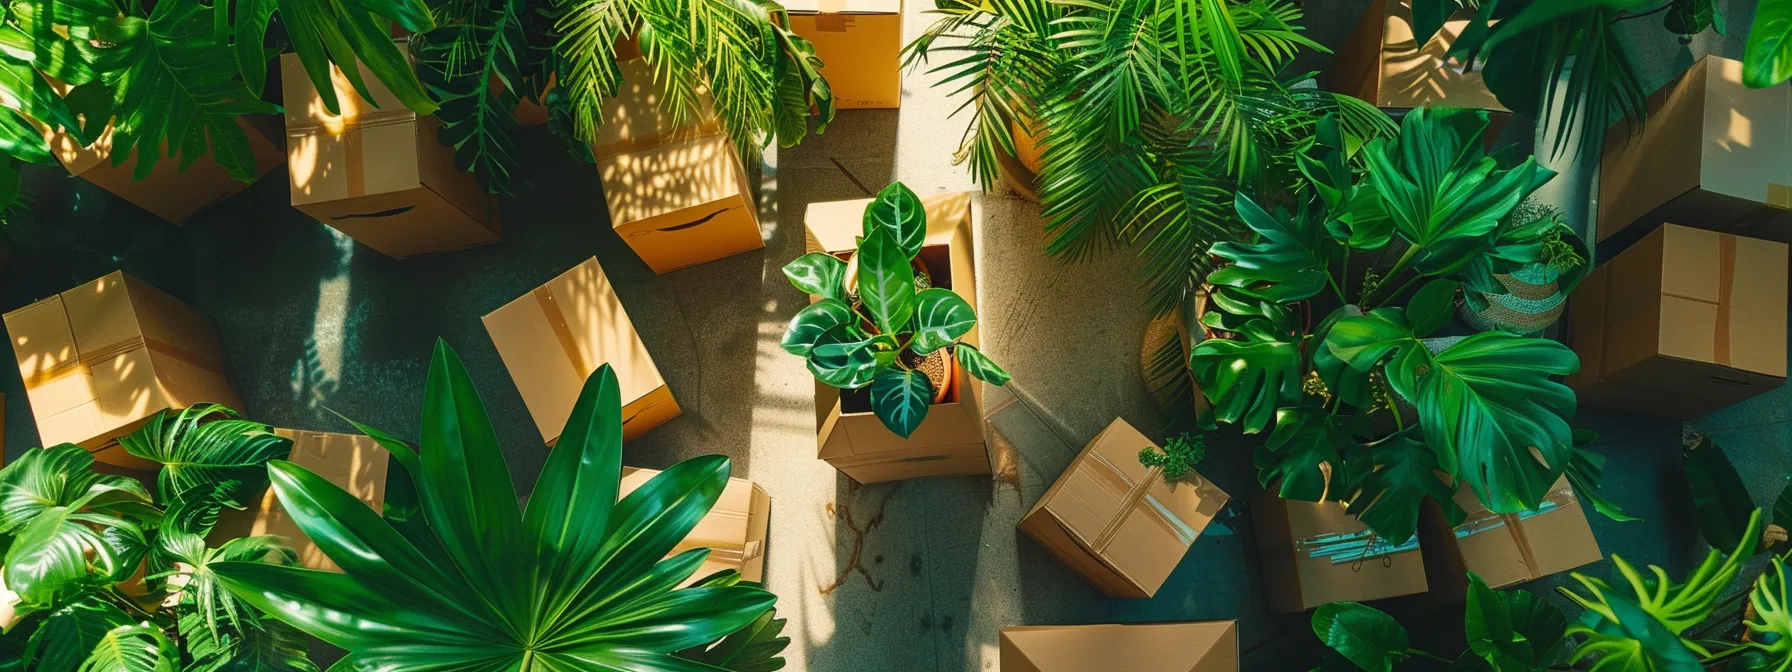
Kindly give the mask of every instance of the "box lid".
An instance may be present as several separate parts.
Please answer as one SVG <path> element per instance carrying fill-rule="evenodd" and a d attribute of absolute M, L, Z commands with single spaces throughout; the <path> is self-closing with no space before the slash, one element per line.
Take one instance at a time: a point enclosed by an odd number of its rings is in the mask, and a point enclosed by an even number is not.
<path fill-rule="evenodd" d="M 1666 356 L 1711 363 L 1775 377 L 1786 376 L 1787 245 L 1669 224 L 1650 234 L 1661 238 L 1661 315 L 1659 327 L 1659 353 Z"/>
<path fill-rule="evenodd" d="M 806 252 L 823 251 L 836 254 L 856 250 L 858 238 L 864 233 L 864 210 L 874 199 L 854 199 L 808 204 L 805 215 Z M 972 220 L 971 194 L 967 192 L 947 192 L 926 195 L 921 197 L 927 218 L 927 244 L 949 244 L 959 228 Z"/>
<path fill-rule="evenodd" d="M 372 101 L 362 98 L 338 67 L 332 66 L 330 75 L 341 113 L 331 114 L 296 54 L 282 54 L 281 65 L 286 114 L 287 145 L 293 206 L 416 189 L 422 185 L 419 161 L 417 115 L 399 101 L 363 64 L 357 64 Z"/>
<path fill-rule="evenodd" d="M 1024 626 L 1003 628 L 1000 634 L 1001 672 L 1087 672 L 1091 670 L 1110 672 L 1235 672 L 1240 668 L 1236 621 L 1202 622 L 1147 624 L 1112 624 L 1069 626 Z"/>
<path fill-rule="evenodd" d="M 1051 514 L 1078 543 L 1109 567 L 1150 592 L 1163 583 L 1198 536 L 1230 497 L 1197 473 L 1180 482 L 1165 483 L 1160 468 L 1143 466 L 1137 457 L 1142 449 L 1157 446 L 1125 421 L 1117 418 L 1084 449 L 1067 471 L 1035 507 Z"/>
<path fill-rule="evenodd" d="M 601 110 L 601 122 L 592 145 L 593 154 L 598 157 L 647 149 L 663 144 L 674 143 L 716 133 L 718 128 L 712 101 L 706 92 L 699 92 L 696 106 L 699 111 L 699 119 L 682 127 L 674 126 L 671 118 L 662 107 L 667 95 L 663 84 L 657 79 L 655 70 L 645 59 L 635 58 L 618 62 L 621 73 L 619 90 L 615 96 L 604 99 Z"/>
<path fill-rule="evenodd" d="M 1467 514 L 1465 521 L 1452 530 L 1467 568 L 1497 588 L 1565 571 L 1600 560 L 1603 556 L 1593 535 L 1585 512 L 1564 476 L 1555 483 L 1538 509 L 1517 514 L 1496 514 L 1485 508 L 1466 484 L 1457 491 L 1453 499 Z"/>
<path fill-rule="evenodd" d="M 749 193 L 737 154 L 731 142 L 723 136 L 715 135 L 636 152 L 600 157 L 597 162 L 612 226 L 619 229 L 633 223 L 687 209 L 733 201 Z"/>
<path fill-rule="evenodd" d="M 791 0 L 782 3 L 787 10 L 794 14 L 901 14 L 902 0 Z"/>
<path fill-rule="evenodd" d="M 517 385 L 532 416 L 549 444 L 558 439 L 587 377 L 603 364 L 611 364 L 617 378 L 624 407 L 666 385 L 596 258 L 591 258 L 525 295 L 483 317 L 483 323 Z"/>
<path fill-rule="evenodd" d="M 1332 501 L 1316 503 L 1281 499 L 1270 492 L 1259 502 L 1281 507 L 1289 534 L 1284 539 L 1263 539 L 1267 555 L 1291 552 L 1296 593 L 1304 609 L 1335 601 L 1363 601 L 1423 592 L 1427 587 L 1418 535 L 1400 544 L 1394 544 L 1374 533 L 1358 519 L 1349 515 L 1343 502 Z"/>

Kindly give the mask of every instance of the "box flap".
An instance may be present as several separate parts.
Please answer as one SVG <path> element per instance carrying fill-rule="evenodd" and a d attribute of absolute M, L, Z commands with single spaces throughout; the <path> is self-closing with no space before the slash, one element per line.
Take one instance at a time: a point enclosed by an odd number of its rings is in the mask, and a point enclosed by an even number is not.
<path fill-rule="evenodd" d="M 789 12 L 795 14 L 812 14 L 816 13 L 837 14 L 901 14 L 902 0 L 791 0 L 782 3 Z"/>
<path fill-rule="evenodd" d="M 737 155 L 731 142 L 722 136 L 709 136 L 690 141 L 631 153 L 600 157 L 597 162 L 612 226 L 620 230 L 634 223 L 689 209 L 708 210 L 707 214 L 696 216 L 702 219 L 745 204 L 741 197 L 749 193 Z"/>
<path fill-rule="evenodd" d="M 805 213 L 806 252 L 824 251 L 838 254 L 856 249 L 858 237 L 863 234 L 863 211 L 874 200 L 868 198 L 808 204 Z M 957 230 L 972 220 L 972 200 L 970 192 L 946 192 L 921 196 L 927 219 L 928 229 L 927 244 L 951 244 Z"/>
<path fill-rule="evenodd" d="M 1003 628 L 1000 633 L 1001 667 L 1002 672 L 1032 671 L 1041 672 L 1087 672 L 1092 669 L 1113 672 L 1237 672 L 1238 666 L 1237 621 L 1143 624 L 1110 624 L 1071 626 L 1024 626 Z"/>
<path fill-rule="evenodd" d="M 484 317 L 483 322 L 544 437 L 550 444 L 559 437 L 586 378 L 603 364 L 610 364 L 617 377 L 624 407 L 666 385 L 597 260 L 592 258 Z"/>
<path fill-rule="evenodd" d="M 422 185 L 419 169 L 419 121 L 416 114 L 397 101 L 387 88 L 361 64 L 361 76 L 374 100 L 370 102 L 360 97 L 338 68 L 332 68 L 332 79 L 341 114 L 330 114 L 296 54 L 284 54 L 280 60 L 286 104 L 287 145 L 293 206 L 409 190 Z"/>
<path fill-rule="evenodd" d="M 1565 476 L 1553 485 L 1538 509 L 1517 514 L 1496 514 L 1486 509 L 1466 484 L 1457 491 L 1454 500 L 1468 516 L 1453 532 L 1467 569 L 1474 572 L 1496 589 L 1568 570 L 1602 559 L 1601 554 L 1582 507 Z"/>

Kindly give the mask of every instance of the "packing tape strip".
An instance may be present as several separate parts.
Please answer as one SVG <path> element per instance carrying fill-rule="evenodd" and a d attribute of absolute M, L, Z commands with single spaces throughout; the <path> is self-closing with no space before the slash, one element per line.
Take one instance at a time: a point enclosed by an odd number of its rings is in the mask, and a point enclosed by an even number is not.
<path fill-rule="evenodd" d="M 144 349 L 166 356 L 218 375 L 224 375 L 222 363 L 166 342 L 148 338 L 138 335 L 112 345 L 89 352 L 81 352 L 80 363 L 89 369 L 135 350 Z"/>
<path fill-rule="evenodd" d="M 1571 486 L 1564 486 L 1547 494 L 1537 509 L 1516 514 L 1499 514 L 1483 508 L 1453 530 L 1457 540 L 1498 528 L 1505 528 L 1513 541 L 1529 576 L 1534 579 L 1539 577 L 1540 569 L 1533 549 L 1520 524 L 1525 520 L 1578 505 Z"/>
<path fill-rule="evenodd" d="M 1146 477 L 1131 484 L 1129 489 L 1114 517 L 1108 521 L 1091 545 L 1096 554 L 1101 555 L 1119 534 L 1122 523 L 1143 503 L 1184 543 L 1192 544 L 1197 535 L 1193 527 L 1149 494 L 1150 488 L 1161 479 L 1162 467 L 1153 467 L 1148 470 Z M 1090 456 L 1100 465 L 1124 481 L 1125 474 L 1103 456 L 1092 452 Z"/>
<path fill-rule="evenodd" d="M 563 310 L 558 304 L 550 289 L 546 285 L 536 288 L 532 293 L 536 299 L 564 353 L 581 379 L 590 373 L 594 368 L 588 366 L 569 327 Z"/>
<path fill-rule="evenodd" d="M 1792 186 L 1769 182 L 1767 201 L 1769 206 L 1783 210 L 1792 210 Z"/>
<path fill-rule="evenodd" d="M 1714 337 L 1713 362 L 1720 365 L 1731 366 L 1731 331 L 1732 303 L 1737 242 L 1735 234 L 1719 234 L 1719 290 Z"/>

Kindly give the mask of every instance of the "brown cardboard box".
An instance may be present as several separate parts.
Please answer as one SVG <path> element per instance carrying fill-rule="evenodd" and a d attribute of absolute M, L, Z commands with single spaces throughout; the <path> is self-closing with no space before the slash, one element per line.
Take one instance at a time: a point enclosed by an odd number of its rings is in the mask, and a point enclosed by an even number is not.
<path fill-rule="evenodd" d="M 287 459 L 337 485 L 378 512 L 382 510 L 390 454 L 371 438 L 363 435 L 277 429 L 274 433 L 292 440 L 292 451 Z M 268 487 L 261 498 L 242 510 L 224 509 L 210 536 L 214 544 L 228 539 L 250 536 L 275 535 L 284 539 L 287 546 L 297 552 L 300 566 L 310 569 L 340 572 L 340 568 L 310 541 L 283 507 L 273 489 Z"/>
<path fill-rule="evenodd" d="M 1116 419 L 1088 444 L 1017 526 L 1110 598 L 1149 598 L 1155 594 L 1214 516 L 1230 497 L 1197 473 L 1180 482 L 1164 482 L 1159 467 L 1144 467 L 1137 458 L 1142 449 L 1157 445 L 1123 420 Z"/>
<path fill-rule="evenodd" d="M 1427 586 L 1423 559 L 1417 537 L 1394 547 L 1347 513 L 1344 502 L 1315 503 L 1281 499 L 1272 489 L 1253 502 L 1252 512 L 1269 606 L 1276 612 L 1301 612 L 1334 601 L 1366 601 L 1426 592 Z"/>
<path fill-rule="evenodd" d="M 901 99 L 902 0 L 794 0 L 784 3 L 789 12 L 791 30 L 814 44 L 816 54 L 824 63 L 821 74 L 828 80 L 837 109 L 897 109 Z"/>
<path fill-rule="evenodd" d="M 756 484 L 741 478 L 730 478 L 715 506 L 679 544 L 669 553 L 668 557 L 696 548 L 711 548 L 710 555 L 689 580 L 694 581 L 726 569 L 738 569 L 744 581 L 762 582 L 771 501 L 768 493 Z M 661 472 L 624 466 L 619 497 L 626 496 L 645 484 Z"/>
<path fill-rule="evenodd" d="M 138 469 L 156 469 L 155 464 L 128 454 L 114 439 L 132 431 L 155 412 L 213 401 L 240 410 L 241 403 L 225 378 L 220 344 L 213 326 L 198 310 L 119 271 L 6 314 L 4 318 L 43 445 L 78 444 L 93 452 L 97 461 Z"/>
<path fill-rule="evenodd" d="M 1497 589 L 1566 571 L 1600 560 L 1603 556 L 1594 538 L 1585 512 L 1565 477 L 1558 480 L 1538 510 L 1519 514 L 1496 514 L 1486 509 L 1466 485 L 1458 490 L 1453 500 L 1468 514 L 1466 520 L 1451 531 L 1456 550 L 1461 566 L 1456 575 L 1469 570 Z"/>
<path fill-rule="evenodd" d="M 603 364 L 611 364 L 618 380 L 623 410 L 625 440 L 629 440 L 679 415 L 681 411 L 595 257 L 578 265 L 545 284 L 483 317 L 483 322 L 548 446 L 556 443 L 587 378 Z"/>
<path fill-rule="evenodd" d="M 136 151 L 120 165 L 113 166 L 110 154 L 114 129 L 109 125 L 93 144 L 83 148 L 75 137 L 65 132 L 45 130 L 45 137 L 53 152 L 68 171 L 169 222 L 179 224 L 192 215 L 247 188 L 250 184 L 231 178 L 209 152 L 195 160 L 185 171 L 178 170 L 178 160 L 163 158 L 143 180 L 132 177 L 139 163 Z M 258 179 L 286 160 L 279 139 L 278 119 L 272 115 L 246 115 L 235 120 L 246 133 L 255 163 L 255 175 Z M 165 142 L 161 154 L 166 158 Z"/>
<path fill-rule="evenodd" d="M 1607 133 L 1598 194 L 1597 239 L 1601 241 L 1630 226 L 1647 228 L 1667 222 L 1792 243 L 1792 183 L 1792 87 L 1748 88 L 1742 83 L 1740 62 L 1708 55 L 1648 98 L 1648 122 L 1638 131 L 1621 121 Z"/>
<path fill-rule="evenodd" d="M 1471 9 L 1460 10 L 1421 48 L 1415 44 L 1410 0 L 1374 0 L 1366 10 L 1350 39 L 1339 52 L 1331 77 L 1330 89 L 1360 98 L 1379 107 L 1408 108 L 1427 106 L 1445 106 L 1506 111 L 1485 85 L 1480 71 L 1464 72 L 1462 63 L 1447 56 L 1451 45 L 1467 26 L 1473 14 Z"/>
<path fill-rule="evenodd" d="M 666 94 L 663 83 L 656 80 L 654 69 L 645 59 L 620 60 L 621 84 L 615 97 L 605 99 L 600 113 L 602 118 L 592 150 L 595 157 L 603 157 L 642 151 L 672 144 L 677 144 L 720 133 L 720 127 L 715 115 L 713 104 L 705 94 L 699 93 L 698 117 L 681 126 L 674 125 L 671 118 L 661 106 Z"/>
<path fill-rule="evenodd" d="M 1068 626 L 1024 626 L 1003 628 L 1000 633 L 1000 672 L 1088 672 L 1092 670 L 1107 672 L 1236 672 L 1240 669 L 1237 621 L 1225 621 L 1145 624 L 1111 624 Z"/>
<path fill-rule="evenodd" d="M 751 191 L 733 144 L 723 136 L 713 135 L 675 144 L 596 159 L 612 224 L 620 236 L 656 273 L 663 273 L 745 252 L 764 248 Z"/>
<path fill-rule="evenodd" d="M 1569 308 L 1569 343 L 1581 359 L 1580 371 L 1566 379 L 1582 404 L 1623 409 L 1671 418 L 1688 419 L 1779 387 L 1786 377 L 1788 245 L 1669 224 L 1663 225 L 1589 275 L 1571 298 Z"/>
<path fill-rule="evenodd" d="M 399 259 L 498 242 L 500 228 L 496 201 L 481 188 L 472 174 L 455 168 L 453 149 L 440 144 L 436 138 L 437 121 L 420 117 L 404 106 L 363 66 L 361 74 L 374 101 L 363 100 L 337 69 L 332 72 L 341 115 L 329 113 L 295 54 L 283 54 L 281 61 L 286 107 L 287 142 L 293 206 L 382 254 Z"/>
<path fill-rule="evenodd" d="M 983 430 L 979 383 L 958 367 L 945 403 L 931 405 L 924 420 L 906 440 L 895 435 L 871 412 L 863 391 L 845 393 L 816 380 L 817 437 L 819 456 L 856 481 L 866 483 L 935 476 L 989 473 L 991 467 Z M 961 192 L 923 196 L 929 230 L 920 257 L 932 274 L 935 286 L 951 289 L 975 309 L 976 298 L 972 242 L 973 217 L 970 194 Z M 827 252 L 846 258 L 857 248 L 856 237 L 863 231 L 863 212 L 870 199 L 810 204 L 805 215 L 806 252 Z M 975 327 L 960 340 L 977 345 L 978 331 Z"/>

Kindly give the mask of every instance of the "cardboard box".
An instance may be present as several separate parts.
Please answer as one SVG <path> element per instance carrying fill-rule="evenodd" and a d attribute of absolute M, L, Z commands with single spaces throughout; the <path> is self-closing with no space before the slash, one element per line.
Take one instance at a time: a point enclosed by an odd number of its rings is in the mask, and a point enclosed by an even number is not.
<path fill-rule="evenodd" d="M 1180 562 L 1192 544 L 1230 497 L 1197 473 L 1177 482 L 1165 482 L 1159 467 L 1144 467 L 1137 458 L 1142 449 L 1157 445 L 1120 418 L 1114 421 L 1087 445 L 1055 483 L 1018 524 L 1019 528 L 1110 598 L 1151 598 Z"/>
<path fill-rule="evenodd" d="M 680 414 L 680 409 L 595 257 L 481 318 L 548 446 L 556 443 L 587 378 L 605 363 L 611 365 L 618 380 L 623 410 L 625 440 L 630 440 Z"/>
<path fill-rule="evenodd" d="M 461 249 L 498 242 L 500 229 L 496 199 L 487 194 L 472 174 L 456 168 L 452 149 L 437 141 L 435 119 L 421 118 L 400 103 L 363 65 L 361 74 L 374 101 L 363 100 L 338 70 L 331 71 L 342 114 L 330 114 L 295 54 L 283 54 L 281 60 L 286 106 L 287 143 L 293 206 L 372 249 L 391 257 L 402 258 Z"/>
<path fill-rule="evenodd" d="M 1237 672 L 1240 668 L 1237 620 L 1224 621 L 1146 624 L 1111 624 L 1068 626 L 1024 626 L 1003 628 L 1000 633 L 1000 672 L 1088 672 L 1092 670 L 1107 672 Z"/>
<path fill-rule="evenodd" d="M 1555 484 L 1538 510 L 1515 514 L 1496 514 L 1485 508 L 1467 485 L 1458 490 L 1453 500 L 1467 513 L 1466 521 L 1450 530 L 1456 552 L 1452 554 L 1460 566 L 1456 576 L 1471 570 L 1494 588 L 1502 588 L 1573 569 L 1600 560 L 1603 556 L 1594 538 L 1585 512 L 1565 477 Z"/>
<path fill-rule="evenodd" d="M 382 511 L 390 454 L 374 440 L 364 435 L 276 429 L 274 433 L 292 440 L 293 444 L 289 460 L 342 488 L 377 512 Z M 303 532 L 281 504 L 273 488 L 269 487 L 257 501 L 248 502 L 245 510 L 224 509 L 209 538 L 214 545 L 229 539 L 250 536 L 273 535 L 281 537 L 299 556 L 299 566 L 310 569 L 342 572 Z"/>
<path fill-rule="evenodd" d="M 990 473 L 991 465 L 984 434 L 980 384 L 960 367 L 956 369 L 945 403 L 931 405 L 924 420 L 906 440 L 891 432 L 871 411 L 864 390 L 844 392 L 816 380 L 817 441 L 820 457 L 861 484 L 921 477 Z M 934 286 L 951 289 L 975 309 L 976 298 L 972 242 L 973 215 L 970 194 L 961 192 L 923 196 L 929 229 L 920 257 L 932 274 Z M 847 259 L 856 249 L 856 237 L 863 232 L 863 212 L 870 199 L 809 204 L 805 217 L 805 252 L 827 252 Z M 975 346 L 978 342 L 978 329 L 974 328 L 960 340 Z"/>
<path fill-rule="evenodd" d="M 792 31 L 813 43 L 816 54 L 824 63 L 821 73 L 828 81 L 837 109 L 897 109 L 901 100 L 902 0 L 795 0 L 786 3 Z"/>
<path fill-rule="evenodd" d="M 675 144 L 596 159 L 612 224 L 619 235 L 657 274 L 764 248 L 752 194 L 733 144 L 723 136 L 713 135 Z"/>
<path fill-rule="evenodd" d="M 1792 243 L 1792 169 L 1792 87 L 1748 88 L 1742 83 L 1740 62 L 1708 55 L 1648 98 L 1648 122 L 1639 131 L 1620 121 L 1607 134 L 1601 170 L 1596 235 L 1600 242 L 1629 227 L 1648 228 L 1667 222 Z"/>
<path fill-rule="evenodd" d="M 115 440 L 132 431 L 156 412 L 215 401 L 240 411 L 242 404 L 226 380 L 220 344 L 213 326 L 198 310 L 122 272 L 116 272 L 6 314 L 4 318 L 43 446 L 71 443 L 87 448 L 98 461 L 135 469 L 155 469 L 158 465 L 129 454 Z"/>
<path fill-rule="evenodd" d="M 696 548 L 711 548 L 710 555 L 689 580 L 687 584 L 727 569 L 739 570 L 744 581 L 763 582 L 770 501 L 769 493 L 755 484 L 742 478 L 730 478 L 715 506 L 679 544 L 669 553 L 668 557 Z M 620 497 L 624 497 L 644 485 L 660 472 L 656 470 L 626 467 L 622 469 Z"/>
<path fill-rule="evenodd" d="M 1367 601 L 1426 592 L 1428 586 L 1418 537 L 1396 546 L 1377 536 L 1358 520 L 1347 513 L 1343 502 L 1316 503 L 1281 499 L 1272 488 L 1253 502 L 1252 513 L 1268 603 L 1273 611 L 1284 613 L 1305 611 L 1335 601 Z"/>
<path fill-rule="evenodd" d="M 674 125 L 671 118 L 661 106 L 666 95 L 663 83 L 658 81 L 653 67 L 637 56 L 631 60 L 620 60 L 621 84 L 616 96 L 604 100 L 596 139 L 592 143 L 593 155 L 598 158 L 647 150 L 667 145 L 682 143 L 719 133 L 720 127 L 711 101 L 705 93 L 699 92 L 698 117 L 681 126 Z"/>
<path fill-rule="evenodd" d="M 1380 107 L 1403 108 L 1442 106 L 1507 111 L 1485 85 L 1480 70 L 1465 73 L 1463 63 L 1447 56 L 1452 43 L 1467 28 L 1473 9 L 1459 9 L 1422 48 L 1415 43 L 1410 0 L 1374 0 L 1365 11 L 1350 39 L 1339 51 L 1329 84 L 1332 90 L 1351 95 Z"/>
<path fill-rule="evenodd" d="M 209 151 L 197 159 L 184 171 L 178 169 L 179 160 L 167 158 L 168 150 L 165 142 L 160 153 L 164 158 L 155 165 L 150 174 L 140 181 L 132 177 L 138 165 L 138 152 L 133 152 L 121 165 L 113 166 L 111 156 L 114 127 L 108 125 L 99 138 L 86 148 L 71 134 L 41 127 L 52 151 L 70 174 L 84 179 L 168 222 L 179 224 L 191 216 L 246 189 L 250 184 L 232 178 Z M 278 118 L 272 115 L 244 115 L 235 120 L 246 133 L 255 164 L 255 175 L 257 180 L 285 161 Z"/>
<path fill-rule="evenodd" d="M 1688 419 L 1780 387 L 1786 377 L 1788 245 L 1669 224 L 1663 225 L 1586 277 L 1569 302 L 1569 343 L 1581 359 L 1581 370 L 1565 379 L 1584 405 L 1608 407 L 1671 418 Z"/>

